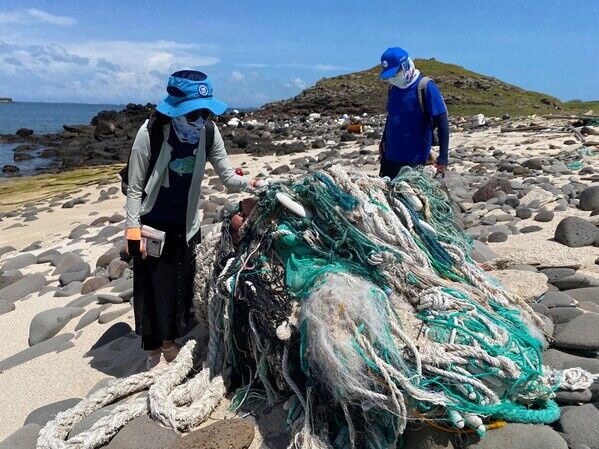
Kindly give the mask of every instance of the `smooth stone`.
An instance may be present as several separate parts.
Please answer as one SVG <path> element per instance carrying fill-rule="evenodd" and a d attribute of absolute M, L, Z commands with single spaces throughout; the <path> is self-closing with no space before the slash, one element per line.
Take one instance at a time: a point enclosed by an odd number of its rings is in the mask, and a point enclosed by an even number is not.
<path fill-rule="evenodd" d="M 83 264 L 74 266 L 68 271 L 64 273 L 59 276 L 59 283 L 64 286 L 76 281 L 85 281 L 92 271 L 88 263 Z"/>
<path fill-rule="evenodd" d="M 507 234 L 503 232 L 494 232 L 488 235 L 488 242 L 493 243 L 505 242 L 508 238 Z"/>
<path fill-rule="evenodd" d="M 72 240 L 80 238 L 86 234 L 87 234 L 88 230 L 88 225 L 84 224 L 80 224 L 71 230 L 69 234 L 68 238 Z"/>
<path fill-rule="evenodd" d="M 101 310 L 100 308 L 95 308 L 86 312 L 81 318 L 77 324 L 74 330 L 78 331 L 97 320 L 100 314 Z"/>
<path fill-rule="evenodd" d="M 37 257 L 37 262 L 38 264 L 47 263 L 51 263 L 56 262 L 59 258 L 63 257 L 61 253 L 55 249 L 51 249 L 40 253 Z"/>
<path fill-rule="evenodd" d="M 576 273 L 576 270 L 569 268 L 547 268 L 540 271 L 547 276 L 548 282 L 552 283 L 557 280 L 574 274 Z"/>
<path fill-rule="evenodd" d="M 573 391 L 557 391 L 555 399 L 558 404 L 565 405 L 572 405 L 582 403 L 586 403 L 591 402 L 593 397 L 592 393 L 590 389 Z"/>
<path fill-rule="evenodd" d="M 599 209 L 599 185 L 593 185 L 588 187 L 582 191 L 579 197 L 580 203 L 580 209 L 584 211 L 591 211 Z"/>
<path fill-rule="evenodd" d="M 564 277 L 557 280 L 552 283 L 560 290 L 567 290 L 590 287 L 599 287 L 599 279 L 589 276 L 577 273 L 570 276 Z"/>
<path fill-rule="evenodd" d="M 580 302 L 584 302 L 586 301 L 593 302 L 599 304 L 599 287 L 586 287 L 584 288 L 571 289 L 567 291 L 567 294 L 575 299 Z"/>
<path fill-rule="evenodd" d="M 534 272 L 538 272 L 537 268 L 531 265 L 525 264 L 513 264 L 515 265 L 511 265 L 506 269 L 514 270 L 525 271 Z"/>
<path fill-rule="evenodd" d="M 43 241 L 35 241 L 21 250 L 21 252 L 25 252 L 34 251 L 40 249 L 42 246 Z M 28 218 L 23 221 L 27 222 L 37 220 L 37 217 L 28 217 Z"/>
<path fill-rule="evenodd" d="M 90 238 L 87 239 L 87 241 L 91 241 L 92 240 L 97 241 L 101 241 L 106 240 L 114 235 L 120 231 L 120 227 L 112 225 L 108 225 L 101 229 L 97 236 Z"/>
<path fill-rule="evenodd" d="M 22 299 L 28 295 L 39 291 L 43 287 L 47 285 L 47 280 L 43 274 L 39 273 L 34 273 L 25 276 L 5 287 L 0 290 L 0 302 L 14 302 Z"/>
<path fill-rule="evenodd" d="M 566 217 L 557 226 L 554 236 L 555 240 L 569 247 L 579 247 L 592 245 L 599 238 L 599 229 L 589 221 L 579 217 Z"/>
<path fill-rule="evenodd" d="M 483 243 L 478 241 L 474 241 L 474 246 L 472 254 L 472 258 L 478 263 L 485 263 L 490 262 L 499 256 L 487 246 Z"/>
<path fill-rule="evenodd" d="M 81 266 L 86 263 L 81 256 L 76 253 L 70 252 L 64 254 L 60 262 L 52 274 L 53 276 L 62 274 L 68 271 L 75 266 Z"/>
<path fill-rule="evenodd" d="M 562 414 L 559 420 L 558 425 L 565 439 L 571 447 L 576 444 L 584 444 L 588 446 L 592 449 L 599 449 L 599 403 L 592 403 L 574 407 L 562 408 Z"/>
<path fill-rule="evenodd" d="M 108 266 L 108 271 L 110 279 L 113 280 L 121 278 L 125 269 L 129 267 L 128 263 L 125 262 L 119 259 L 113 259 Z"/>
<path fill-rule="evenodd" d="M 549 309 L 547 316 L 551 317 L 554 322 L 559 325 L 564 324 L 568 322 L 582 314 L 584 311 L 576 307 L 558 307 Z"/>
<path fill-rule="evenodd" d="M 539 303 L 544 305 L 549 308 L 562 307 L 566 307 L 575 306 L 576 302 L 572 297 L 564 293 L 560 292 L 548 292 L 543 295 L 539 301 Z"/>
<path fill-rule="evenodd" d="M 26 254 L 21 254 L 7 260 L 2 266 L 2 270 L 6 271 L 11 270 L 20 269 L 37 263 L 37 258 L 34 254 L 30 253 L 24 253 Z"/>
<path fill-rule="evenodd" d="M 131 288 L 120 293 L 117 295 L 123 299 L 123 301 L 128 302 L 133 298 L 134 290 L 135 289 Z"/>
<path fill-rule="evenodd" d="M 118 318 L 132 311 L 132 309 L 130 308 L 125 308 L 117 310 L 104 312 L 103 312 L 98 319 L 99 324 L 105 324 Z"/>
<path fill-rule="evenodd" d="M 57 297 L 66 297 L 81 293 L 81 290 L 83 283 L 79 281 L 75 281 L 70 283 L 62 288 L 57 289 L 54 296 Z"/>
<path fill-rule="evenodd" d="M 528 233 L 537 232 L 543 229 L 542 228 L 542 227 L 536 225 L 532 225 L 530 226 L 524 227 L 520 229 L 520 232 L 524 234 Z"/>
<path fill-rule="evenodd" d="M 29 346 L 33 346 L 54 336 L 73 318 L 85 312 L 84 309 L 75 307 L 58 307 L 43 311 L 34 316 L 30 324 L 29 333 Z"/>
<path fill-rule="evenodd" d="M 97 296 L 98 300 L 98 304 L 118 304 L 123 303 L 123 298 L 119 296 L 107 293 L 98 293 Z"/>
<path fill-rule="evenodd" d="M 97 301 L 97 296 L 93 294 L 86 294 L 88 295 L 83 295 L 80 297 L 70 302 L 65 306 L 69 307 L 85 307 L 90 304 L 98 302 Z"/>
<path fill-rule="evenodd" d="M 180 440 L 179 436 L 171 430 L 161 426 L 154 420 L 144 414 L 131 421 L 123 427 L 103 449 L 130 449 L 134 448 L 147 449 L 172 449 L 176 443 Z"/>
<path fill-rule="evenodd" d="M 133 288 L 133 279 L 131 278 L 122 278 L 117 280 L 113 281 L 109 284 L 109 287 L 111 287 L 111 292 L 116 293 L 121 293 Z"/>
<path fill-rule="evenodd" d="M 10 252 L 17 251 L 15 247 L 11 246 L 1 246 L 0 249 L 0 256 Z"/>
<path fill-rule="evenodd" d="M 592 373 L 596 373 L 599 372 L 599 358 L 590 358 L 572 354 L 553 348 L 551 348 L 542 354 L 543 364 L 557 370 L 579 367 Z"/>
<path fill-rule="evenodd" d="M 40 425 L 33 423 L 27 424 L 13 433 L 0 443 L 0 449 L 36 449 L 37 440 L 41 429 Z"/>
<path fill-rule="evenodd" d="M 207 426 L 191 432 L 179 440 L 177 444 L 173 445 L 171 449 L 247 449 L 251 444 L 254 439 L 255 433 L 254 426 L 246 420 L 234 418 L 233 419 L 221 420 Z"/>
<path fill-rule="evenodd" d="M 25 418 L 24 424 L 36 424 L 40 426 L 45 426 L 47 422 L 55 418 L 58 413 L 69 409 L 78 404 L 83 399 L 79 398 L 68 399 L 59 401 L 45 405 L 34 410 Z"/>
<path fill-rule="evenodd" d="M 98 277 L 89 278 L 83 283 L 81 291 L 82 294 L 88 294 L 101 288 L 105 287 L 110 282 L 108 278 L 98 276 Z"/>
<path fill-rule="evenodd" d="M 116 213 L 111 216 L 108 219 L 109 222 L 114 224 L 125 220 L 125 216 L 121 215 L 123 214 Z"/>
<path fill-rule="evenodd" d="M 99 257 L 96 263 L 96 268 L 98 267 L 107 268 L 111 262 L 115 259 L 119 258 L 120 252 L 120 247 L 114 246 L 109 249 L 103 254 Z"/>
<path fill-rule="evenodd" d="M 537 424 L 527 424 L 509 423 L 505 427 L 487 432 L 482 439 L 475 435 L 468 435 L 468 449 L 550 449 L 568 449 L 568 444 L 558 433 L 549 426 Z M 464 445 L 456 442 L 453 434 L 427 426 L 409 431 L 405 434 L 405 444 L 402 449 L 464 449 Z"/>
<path fill-rule="evenodd" d="M 540 273 L 534 272 L 513 270 L 490 271 L 488 274 L 498 279 L 503 284 L 506 289 L 522 298 L 525 302 L 533 302 L 547 291 L 547 280 L 546 276 Z"/>
<path fill-rule="evenodd" d="M 70 341 L 74 338 L 74 334 L 70 333 L 66 333 L 54 337 L 29 348 L 27 348 L 1 361 L 0 362 L 0 372 L 6 371 L 16 366 L 34 359 L 42 355 L 52 352 L 56 353 L 75 345 Z"/>
<path fill-rule="evenodd" d="M 548 222 L 552 221 L 555 215 L 553 211 L 542 211 L 538 213 L 537 213 L 533 219 L 534 221 L 541 222 Z"/>
<path fill-rule="evenodd" d="M 25 276 L 18 270 L 10 270 L 8 271 L 0 271 L 0 290 L 12 284 Z"/>
<path fill-rule="evenodd" d="M 599 313 L 599 303 L 596 303 L 588 301 L 583 301 L 585 302 L 580 302 L 578 305 L 579 308 L 592 312 Z"/>
<path fill-rule="evenodd" d="M 560 348 L 583 350 L 595 350 L 599 349 L 599 314 L 589 312 L 585 312 L 569 321 L 555 336 L 554 346 Z"/>

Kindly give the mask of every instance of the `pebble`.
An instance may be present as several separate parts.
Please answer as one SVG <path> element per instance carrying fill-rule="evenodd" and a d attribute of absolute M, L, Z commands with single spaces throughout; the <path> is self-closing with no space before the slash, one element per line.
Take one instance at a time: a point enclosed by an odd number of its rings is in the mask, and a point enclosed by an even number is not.
<path fill-rule="evenodd" d="M 23 274 L 18 270 L 10 270 L 5 272 L 0 270 L 0 290 L 12 284 L 22 278 L 23 278 Z"/>
<path fill-rule="evenodd" d="M 520 449 L 568 449 L 568 444 L 558 433 L 549 426 L 537 424 L 533 425 L 527 424 L 509 423 L 505 427 L 487 432 L 482 439 L 474 435 L 469 435 L 467 449 L 497 449 L 501 448 Z M 406 443 L 402 449 L 457 449 L 465 446 L 456 442 L 454 434 L 435 429 L 429 426 L 424 426 L 414 430 L 409 430 L 405 436 Z"/>
<path fill-rule="evenodd" d="M 488 237 L 488 241 L 494 243 L 503 242 L 507 241 L 508 237 L 507 233 L 501 232 L 492 232 Z"/>
<path fill-rule="evenodd" d="M 40 425 L 33 423 L 23 426 L 0 443 L 0 449 L 35 449 L 39 433 L 41 429 Z"/>
<path fill-rule="evenodd" d="M 101 324 L 105 324 L 118 318 L 125 314 L 131 312 L 131 307 L 127 307 L 122 309 L 112 311 L 102 312 L 97 321 Z"/>
<path fill-rule="evenodd" d="M 43 311 L 34 316 L 30 324 L 29 335 L 29 346 L 33 346 L 54 336 L 73 318 L 85 312 L 82 307 L 58 307 Z"/>
<path fill-rule="evenodd" d="M 63 287 L 56 290 L 54 296 L 57 297 L 66 297 L 81 293 L 81 288 L 82 290 L 83 283 L 79 281 L 74 281 Z"/>
<path fill-rule="evenodd" d="M 55 266 L 57 261 L 62 257 L 62 255 L 58 250 L 54 249 L 50 249 L 41 253 L 37 256 L 37 263 L 39 264 L 46 263 L 50 263 L 54 265 Z"/>
<path fill-rule="evenodd" d="M 174 449 L 175 444 L 181 439 L 176 433 L 169 429 L 162 427 L 154 420 L 144 414 L 131 421 L 121 429 L 103 449 L 129 449 L 133 448 L 154 449 Z M 198 445 L 197 449 L 201 449 Z"/>
<path fill-rule="evenodd" d="M 555 347 L 567 349 L 586 350 L 599 350 L 599 314 L 589 312 L 585 312 L 569 321 L 560 331 L 556 331 L 555 340 L 553 344 Z"/>
<path fill-rule="evenodd" d="M 592 245 L 595 241 L 599 239 L 599 230 L 589 221 L 579 217 L 565 217 L 558 225 L 555 231 L 555 240 L 569 247 L 579 247 Z"/>
<path fill-rule="evenodd" d="M 244 419 L 234 418 L 233 419 L 221 420 L 207 426 L 191 432 L 182 438 L 170 449 L 245 449 L 249 447 L 254 439 L 255 433 L 254 426 Z"/>
<path fill-rule="evenodd" d="M 565 439 L 571 447 L 578 444 L 583 444 L 592 449 L 599 449 L 599 420 L 599 403 L 594 403 L 590 404 L 586 404 L 576 407 L 569 407 L 562 409 L 562 414 L 559 420 L 558 425 Z"/>
<path fill-rule="evenodd" d="M 96 267 L 107 268 L 111 261 L 117 258 L 119 258 L 120 248 L 116 246 L 114 246 L 109 249 L 103 254 L 99 257 L 96 263 Z"/>
<path fill-rule="evenodd" d="M 119 296 L 107 293 L 99 293 L 97 296 L 98 300 L 98 304 L 118 304 L 123 303 L 123 298 Z"/>
<path fill-rule="evenodd" d="M 579 197 L 580 202 L 579 206 L 581 210 L 587 211 L 591 211 L 599 209 L 599 185 L 593 185 L 584 189 L 581 193 Z"/>
<path fill-rule="evenodd" d="M 558 279 L 551 283 L 554 285 L 560 290 L 567 290 L 580 288 L 593 287 L 599 287 L 599 279 L 594 277 L 578 273 Z"/>
<path fill-rule="evenodd" d="M 580 302 L 588 301 L 593 302 L 599 304 L 599 287 L 587 287 L 583 288 L 580 288 L 568 290 L 567 294 L 575 299 Z"/>
<path fill-rule="evenodd" d="M 526 234 L 527 233 L 537 232 L 543 229 L 542 227 L 535 225 L 530 225 L 532 226 L 527 226 L 520 229 L 520 233 Z"/>
<path fill-rule="evenodd" d="M 21 254 L 7 260 L 2 266 L 2 270 L 6 271 L 11 270 L 24 268 L 30 265 L 37 264 L 37 258 L 34 254 L 30 253 L 24 253 L 26 254 Z"/>
<path fill-rule="evenodd" d="M 100 242 L 106 240 L 114 235 L 120 231 L 120 227 L 112 225 L 108 225 L 101 229 L 100 231 L 95 237 L 89 238 L 85 241 L 95 241 Z"/>
<path fill-rule="evenodd" d="M 576 273 L 576 270 L 569 268 L 548 268 L 540 271 L 548 277 L 548 282 L 552 283 L 557 280 L 574 274 Z"/>
<path fill-rule="evenodd" d="M 16 251 L 16 248 L 12 246 L 1 246 L 0 249 L 0 256 L 10 252 Z"/>
<path fill-rule="evenodd" d="M 474 241 L 474 246 L 472 254 L 472 258 L 478 263 L 486 263 L 490 262 L 499 256 L 487 246 L 483 243 L 478 241 Z"/>
<path fill-rule="evenodd" d="M 5 287 L 0 290 L 0 301 L 14 302 L 21 299 L 30 294 L 38 291 L 47 284 L 47 279 L 40 273 L 34 273 L 25 276 Z"/>
<path fill-rule="evenodd" d="M 59 276 L 59 283 L 64 286 L 76 281 L 80 281 L 83 282 L 90 275 L 91 269 L 88 263 L 81 263 L 73 266 Z"/>
<path fill-rule="evenodd" d="M 108 266 L 109 279 L 113 280 L 121 278 L 125 269 L 129 267 L 128 263 L 125 262 L 119 259 L 113 259 Z"/>
<path fill-rule="evenodd" d="M 45 426 L 47 422 L 54 418 L 58 413 L 72 408 L 82 400 L 81 398 L 70 398 L 45 405 L 34 410 L 25 418 L 24 424 L 36 424 L 40 426 Z"/>
<path fill-rule="evenodd" d="M 53 276 L 62 274 L 70 270 L 70 268 L 78 264 L 81 265 L 85 263 L 81 256 L 76 253 L 70 252 L 64 254 L 58 265 L 52 274 Z"/>
<path fill-rule="evenodd" d="M 80 224 L 71 230 L 69 234 L 68 238 L 72 240 L 77 239 L 81 237 L 86 234 L 87 234 L 88 230 L 88 226 L 84 224 Z"/>
<path fill-rule="evenodd" d="M 82 285 L 81 294 L 88 294 L 101 288 L 107 285 L 111 281 L 107 278 L 98 276 L 99 277 L 93 277 L 86 280 Z"/>
<path fill-rule="evenodd" d="M 555 215 L 553 211 L 542 211 L 538 213 L 537 213 L 533 219 L 534 221 L 541 222 L 548 222 L 552 221 Z"/>
<path fill-rule="evenodd" d="M 575 306 L 576 302 L 572 297 L 564 293 L 560 292 L 547 292 L 540 298 L 539 303 L 544 305 L 549 308 L 560 307 L 566 307 Z"/>
<path fill-rule="evenodd" d="M 81 330 L 82 329 L 93 322 L 97 320 L 100 314 L 101 310 L 100 308 L 95 308 L 85 312 L 85 313 L 81 318 L 75 327 L 75 331 Z"/>

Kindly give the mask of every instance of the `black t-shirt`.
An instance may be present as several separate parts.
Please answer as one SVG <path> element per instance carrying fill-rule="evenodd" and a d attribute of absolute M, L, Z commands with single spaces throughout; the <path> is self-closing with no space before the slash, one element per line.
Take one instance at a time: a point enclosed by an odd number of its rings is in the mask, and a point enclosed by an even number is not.
<path fill-rule="evenodd" d="M 172 127 L 168 137 L 168 142 L 173 148 L 170 161 L 168 165 L 169 173 L 169 187 L 161 187 L 154 205 L 152 209 L 144 218 L 153 221 L 185 225 L 189 191 L 190 187 L 195 163 L 195 153 L 199 144 L 192 144 L 181 142 L 178 138 Z"/>

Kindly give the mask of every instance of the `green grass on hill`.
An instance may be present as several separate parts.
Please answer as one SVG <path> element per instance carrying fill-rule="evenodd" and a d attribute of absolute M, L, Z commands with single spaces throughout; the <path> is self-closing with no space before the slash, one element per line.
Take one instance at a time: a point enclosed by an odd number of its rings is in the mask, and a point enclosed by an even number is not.
<path fill-rule="evenodd" d="M 500 116 L 507 112 L 510 116 L 582 113 L 592 109 L 595 114 L 599 114 L 599 101 L 591 102 L 572 102 L 564 103 L 552 96 L 537 92 L 525 90 L 492 77 L 482 75 L 453 64 L 448 64 L 432 59 L 416 59 L 415 64 L 423 74 L 432 78 L 439 87 L 446 101 L 450 114 L 469 116 L 480 113 L 490 116 Z M 266 111 L 270 107 L 286 110 L 308 109 L 318 107 L 326 110 L 329 104 L 335 105 L 335 112 L 346 104 L 357 112 L 362 107 L 363 112 L 384 113 L 388 84 L 378 78 L 380 67 L 376 66 L 368 70 L 323 79 L 294 98 L 264 106 Z"/>

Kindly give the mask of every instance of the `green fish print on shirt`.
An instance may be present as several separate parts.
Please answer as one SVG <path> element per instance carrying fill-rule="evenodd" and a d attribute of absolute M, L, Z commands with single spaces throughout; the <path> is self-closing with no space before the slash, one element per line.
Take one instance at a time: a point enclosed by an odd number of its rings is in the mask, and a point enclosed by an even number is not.
<path fill-rule="evenodd" d="M 176 159 L 169 163 L 170 169 L 181 176 L 185 174 L 192 174 L 194 167 L 195 159 L 193 156 L 189 156 L 182 159 Z"/>

